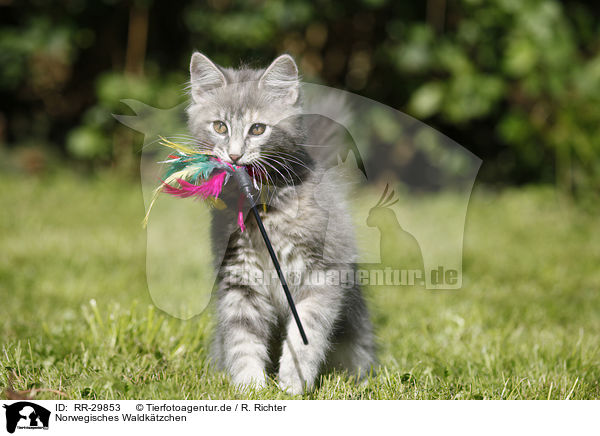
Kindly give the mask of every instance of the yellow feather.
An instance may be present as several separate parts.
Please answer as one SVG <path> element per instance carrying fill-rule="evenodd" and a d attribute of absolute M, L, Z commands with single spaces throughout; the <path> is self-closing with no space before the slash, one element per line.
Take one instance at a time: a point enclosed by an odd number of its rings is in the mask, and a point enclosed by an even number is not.
<path fill-rule="evenodd" d="M 185 154 L 191 155 L 196 154 L 210 155 L 213 154 L 209 151 L 196 149 L 190 146 L 183 145 L 170 141 L 160 135 L 159 137 L 161 140 L 160 144 Z"/>
<path fill-rule="evenodd" d="M 185 168 L 181 170 L 172 174 L 168 177 L 166 178 L 164 182 L 170 185 L 174 183 L 179 179 L 187 180 L 187 178 L 192 174 L 189 174 L 193 171 L 187 168 Z"/>
<path fill-rule="evenodd" d="M 265 191 L 261 191 L 261 200 L 263 204 L 263 209 L 264 213 L 267 213 L 267 204 L 266 206 L 267 201 L 266 197 L 266 193 Z"/>
<path fill-rule="evenodd" d="M 149 215 L 158 197 L 158 196 L 162 189 L 162 185 L 159 186 L 159 187 L 155 189 L 152 198 L 145 216 L 142 222 L 142 226 L 144 229 L 147 228 L 148 221 L 149 219 Z"/>
<path fill-rule="evenodd" d="M 228 207 L 226 205 L 221 199 L 218 198 L 210 197 L 209 199 L 211 203 L 212 206 L 219 210 L 222 210 Z"/>
<path fill-rule="evenodd" d="M 168 147 L 185 154 L 196 154 L 196 151 L 192 148 L 191 147 L 179 144 L 173 142 L 168 140 L 161 136 L 158 136 L 161 140 L 160 144 L 164 146 Z"/>
<path fill-rule="evenodd" d="M 148 223 L 150 213 L 159 195 L 162 190 L 163 185 L 162 184 L 154 190 L 152 198 L 145 216 L 142 222 L 143 228 L 146 228 Z M 170 185 L 176 182 L 177 179 L 186 179 L 187 176 L 189 176 L 190 170 L 185 168 L 182 170 L 174 173 L 165 180 L 165 184 L 166 183 Z"/>

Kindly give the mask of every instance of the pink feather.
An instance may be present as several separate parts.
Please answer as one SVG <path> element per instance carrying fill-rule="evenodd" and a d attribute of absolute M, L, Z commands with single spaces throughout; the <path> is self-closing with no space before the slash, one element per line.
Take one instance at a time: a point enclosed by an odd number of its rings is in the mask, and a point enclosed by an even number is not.
<path fill-rule="evenodd" d="M 244 196 L 240 194 L 239 198 L 238 199 L 238 216 L 237 221 L 238 225 L 240 228 L 241 232 L 244 232 L 246 228 L 245 225 L 244 220 L 244 216 L 242 211 L 244 203 Z"/>
<path fill-rule="evenodd" d="M 192 184 L 182 179 L 177 179 L 177 181 L 180 186 L 179 188 L 171 186 L 163 181 L 162 191 L 168 194 L 180 198 L 197 197 L 205 199 L 212 197 L 218 198 L 222 190 L 226 177 L 226 171 L 221 171 L 216 173 L 206 181 L 199 185 Z M 241 194 L 238 201 L 238 213 L 237 222 L 242 232 L 246 229 L 244 221 L 244 216 L 242 210 L 244 202 L 244 198 Z"/>
<path fill-rule="evenodd" d="M 163 182 L 163 191 L 171 195 L 182 198 L 186 198 L 194 196 L 206 199 L 213 197 L 217 198 L 221 192 L 225 181 L 226 173 L 225 171 L 220 171 L 212 176 L 206 181 L 199 185 L 192 184 L 182 179 L 176 179 L 180 186 L 180 188 L 174 187 Z"/>

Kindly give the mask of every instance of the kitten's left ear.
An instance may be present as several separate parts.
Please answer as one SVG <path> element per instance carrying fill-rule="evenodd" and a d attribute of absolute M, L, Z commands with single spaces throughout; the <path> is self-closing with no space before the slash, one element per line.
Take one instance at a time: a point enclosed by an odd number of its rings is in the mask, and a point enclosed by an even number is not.
<path fill-rule="evenodd" d="M 259 88 L 263 88 L 274 95 L 277 98 L 281 98 L 288 104 L 294 104 L 298 100 L 300 83 L 299 78 L 297 65 L 290 55 L 285 54 L 280 56 L 274 60 L 268 68 L 264 72 L 259 81 Z"/>

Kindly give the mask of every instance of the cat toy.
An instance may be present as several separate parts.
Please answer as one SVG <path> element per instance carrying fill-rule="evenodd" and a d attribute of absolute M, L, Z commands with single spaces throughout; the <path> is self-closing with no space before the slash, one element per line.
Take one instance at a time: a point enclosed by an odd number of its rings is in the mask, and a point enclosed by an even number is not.
<path fill-rule="evenodd" d="M 155 189 L 154 193 L 144 220 L 146 227 L 150 212 L 161 191 L 178 198 L 198 198 L 206 201 L 213 206 L 220 209 L 226 207 L 223 201 L 219 199 L 219 195 L 225 185 L 231 177 L 235 179 L 241 191 L 241 198 L 245 198 L 249 203 L 260 232 L 276 270 L 294 319 L 304 344 L 308 346 L 308 341 L 291 294 L 277 257 L 262 221 L 253 193 L 256 184 L 249 175 L 246 167 L 225 162 L 205 151 L 189 146 L 175 143 L 162 138 L 160 144 L 174 150 L 165 161 L 159 162 L 167 165 L 161 185 Z M 241 204 L 239 204 L 237 222 L 241 232 L 245 231 L 244 219 Z"/>

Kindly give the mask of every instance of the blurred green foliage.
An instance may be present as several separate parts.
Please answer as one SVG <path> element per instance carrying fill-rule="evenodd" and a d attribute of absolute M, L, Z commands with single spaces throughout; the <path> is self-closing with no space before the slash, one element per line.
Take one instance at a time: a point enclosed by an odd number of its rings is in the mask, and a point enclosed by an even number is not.
<path fill-rule="evenodd" d="M 513 160 L 522 168 L 543 174 L 549 152 L 553 154 L 558 180 L 566 189 L 600 187 L 600 139 L 597 134 L 600 111 L 597 104 L 600 94 L 600 53 L 598 49 L 598 24 L 581 7 L 573 17 L 568 17 L 562 4 L 552 1 L 464 0 L 460 2 L 462 15 L 452 32 L 436 35 L 427 24 L 417 24 L 404 36 L 404 46 L 390 47 L 389 51 L 400 71 L 419 77 L 423 82 L 412 94 L 408 106 L 411 112 L 421 118 L 437 116 L 450 123 L 468 126 L 476 120 L 494 121 L 496 140 L 511 148 Z M 417 59 L 418 69 L 414 65 L 413 59 Z"/>
<path fill-rule="evenodd" d="M 600 104 L 599 6 L 575 1 L 537 0 L 437 0 L 395 2 L 390 0 L 310 1 L 215 0 L 170 2 L 105 0 L 91 3 L 84 0 L 28 1 L 0 1 L 0 143 L 8 147 L 35 146 L 44 150 L 59 149 L 63 157 L 105 165 L 113 164 L 135 170 L 134 151 L 141 140 L 111 117 L 111 113 L 129 113 L 121 99 L 137 99 L 151 106 L 167 108 L 184 102 L 189 56 L 196 48 L 224 65 L 238 65 L 242 61 L 261 66 L 283 51 L 295 55 L 306 80 L 342 87 L 406 111 L 439 129 L 483 159 L 482 180 L 515 183 L 557 181 L 567 192 L 589 192 L 600 188 Z"/>

